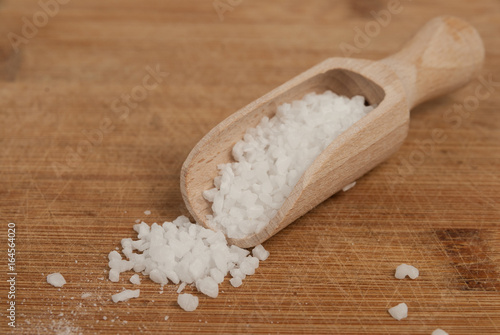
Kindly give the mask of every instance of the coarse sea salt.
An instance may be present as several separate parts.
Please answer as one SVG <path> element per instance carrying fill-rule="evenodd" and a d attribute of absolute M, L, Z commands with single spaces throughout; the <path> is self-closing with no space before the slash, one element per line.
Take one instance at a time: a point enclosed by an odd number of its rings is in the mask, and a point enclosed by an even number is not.
<path fill-rule="evenodd" d="M 447 332 L 439 328 L 435 329 L 432 333 L 432 335 L 450 335 Z"/>
<path fill-rule="evenodd" d="M 112 297 L 113 302 L 118 303 L 116 302 L 126 301 L 132 298 L 138 298 L 140 295 L 140 290 L 138 289 L 136 290 L 125 290 L 116 294 L 115 293 Z"/>
<path fill-rule="evenodd" d="M 346 192 L 352 188 L 356 185 L 356 181 L 355 181 L 351 183 L 342 188 L 342 191 L 345 192 Z"/>
<path fill-rule="evenodd" d="M 395 278 L 399 279 L 403 279 L 407 276 L 412 279 L 416 279 L 419 275 L 419 271 L 416 267 L 409 265 L 405 264 L 401 264 L 397 268 L 396 267 Z"/>
<path fill-rule="evenodd" d="M 179 295 L 177 301 L 180 307 L 186 311 L 190 312 L 196 310 L 197 307 L 199 302 L 199 298 L 193 295 L 186 293 Z"/>
<path fill-rule="evenodd" d="M 48 283 L 55 287 L 61 287 L 66 284 L 66 281 L 64 277 L 63 277 L 61 273 L 52 273 L 47 276 L 47 283 Z"/>
<path fill-rule="evenodd" d="M 121 240 L 122 252 L 125 258 L 116 250 L 110 252 L 108 256 L 110 270 L 108 278 L 112 281 L 119 281 L 121 273 L 131 270 L 147 275 L 153 281 L 162 285 L 170 283 L 179 284 L 178 294 L 189 284 L 193 284 L 198 291 L 215 299 L 219 293 L 219 285 L 229 272 L 239 285 L 234 285 L 235 281 L 231 281 L 232 286 L 240 286 L 242 281 L 248 275 L 253 275 L 259 266 L 259 261 L 267 259 L 269 252 L 261 245 L 254 248 L 252 254 L 247 250 L 233 245 L 229 246 L 223 233 L 210 230 L 196 224 L 191 223 L 187 217 L 181 216 L 172 222 L 165 222 L 161 225 L 154 223 L 150 226 L 144 222 L 134 225 L 134 229 L 137 233 L 138 241 L 127 238 Z M 196 305 L 190 295 L 180 294 L 183 298 L 179 298 L 183 305 L 189 309 Z M 140 277 L 135 273 L 129 280 L 134 284 L 140 284 Z M 128 297 L 128 293 L 117 297 L 113 301 L 119 301 L 123 297 Z"/>
<path fill-rule="evenodd" d="M 321 94 L 311 93 L 298 100 L 278 106 L 276 114 L 273 118 L 264 117 L 256 127 L 248 129 L 242 139 L 235 144 L 231 152 L 236 162 L 218 165 L 219 174 L 214 180 L 214 188 L 204 191 L 202 196 L 212 204 L 212 215 L 206 216 L 212 228 L 222 231 L 230 238 L 242 238 L 258 232 L 263 229 L 276 214 L 304 172 L 324 149 L 337 137 L 356 122 L 373 110 L 373 106 L 365 106 L 365 99 L 358 95 L 350 99 L 344 96 L 339 96 L 329 90 Z"/>
<path fill-rule="evenodd" d="M 408 313 L 408 307 L 405 303 L 401 303 L 389 309 L 388 310 L 389 314 L 395 319 L 399 321 L 407 317 Z"/>
<path fill-rule="evenodd" d="M 129 280 L 132 284 L 136 285 L 140 285 L 141 284 L 141 280 L 138 274 L 134 274 Z"/>

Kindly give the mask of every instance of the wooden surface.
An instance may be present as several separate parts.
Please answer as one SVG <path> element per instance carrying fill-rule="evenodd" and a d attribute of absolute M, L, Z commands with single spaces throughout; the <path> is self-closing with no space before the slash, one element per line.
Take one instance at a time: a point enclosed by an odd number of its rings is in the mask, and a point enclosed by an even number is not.
<path fill-rule="evenodd" d="M 125 275 L 119 284 L 107 281 L 107 253 L 119 245 L 120 238 L 134 237 L 132 226 L 137 218 L 150 222 L 170 220 L 187 213 L 179 188 L 180 167 L 191 149 L 209 130 L 233 112 L 326 58 L 343 55 L 340 43 L 354 44 L 355 28 L 374 20 L 369 12 L 387 9 L 386 1 L 241 1 L 220 20 L 210 1 L 70 1 L 15 52 L 6 36 L 10 32 L 22 35 L 23 16 L 30 18 L 40 10 L 36 1 L 0 0 L 0 209 L 1 235 L 0 333 L 10 332 L 6 319 L 7 294 L 7 222 L 16 222 L 16 334 L 85 333 L 157 333 L 161 332 L 258 333 L 430 334 L 437 326 L 453 334 L 500 334 L 500 144 L 499 83 L 487 98 L 479 80 L 454 93 L 421 105 L 412 111 L 409 135 L 399 152 L 361 179 L 352 190 L 332 197 L 265 243 L 272 256 L 237 290 L 225 282 L 217 299 L 200 296 L 200 307 L 190 314 L 177 308 L 175 286 L 169 284 L 160 295 L 159 286 L 144 278 L 140 298 L 124 303 L 112 304 L 110 295 L 132 286 Z M 402 1 L 403 9 L 354 56 L 377 60 L 396 51 L 411 33 L 435 15 L 448 14 L 464 18 L 479 30 L 487 51 L 482 76 L 500 83 L 500 2 L 492 0 L 460 1 Z M 157 67 L 170 74 L 133 109 L 112 103 L 123 94 L 137 93 L 149 68 Z M 416 281 L 394 279 L 393 273 L 399 263 L 414 264 L 422 273 Z M 386 309 L 402 302 L 409 306 L 409 318 L 398 322 L 389 316 Z M 60 290 L 45 283 L 47 273 L 62 272 L 68 283 Z M 89 145 L 85 134 L 101 128 L 108 131 Z M 467 112 L 452 106 L 472 102 L 479 92 L 483 98 Z M 152 210 L 148 218 L 142 212 Z"/>

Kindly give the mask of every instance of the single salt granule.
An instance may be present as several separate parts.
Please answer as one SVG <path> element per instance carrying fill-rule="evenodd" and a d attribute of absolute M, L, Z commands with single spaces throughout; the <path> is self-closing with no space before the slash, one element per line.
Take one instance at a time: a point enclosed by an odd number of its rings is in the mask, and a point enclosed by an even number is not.
<path fill-rule="evenodd" d="M 416 279 L 419 275 L 419 271 L 416 267 L 409 265 L 405 264 L 401 264 L 396 268 L 395 277 L 395 278 L 399 279 L 403 279 L 407 276 L 411 278 L 412 279 Z"/>
<path fill-rule="evenodd" d="M 151 211 L 149 210 L 147 210 L 143 212 L 145 213 L 143 214 L 147 215 L 151 215 Z"/>
<path fill-rule="evenodd" d="M 242 284 L 242 279 L 239 277 L 234 277 L 230 279 L 230 282 L 233 287 L 237 287 L 236 288 L 241 286 Z"/>
<path fill-rule="evenodd" d="M 186 311 L 190 312 L 195 310 L 198 306 L 199 301 L 198 297 L 192 295 L 192 294 L 185 293 L 179 295 L 177 301 L 180 307 Z"/>
<path fill-rule="evenodd" d="M 109 270 L 109 280 L 112 282 L 117 282 L 119 281 L 120 273 L 117 269 L 113 268 Z"/>
<path fill-rule="evenodd" d="M 112 298 L 113 302 L 118 303 L 116 302 L 126 301 L 132 298 L 138 298 L 140 294 L 140 290 L 138 289 L 136 290 L 125 290 L 112 296 Z"/>
<path fill-rule="evenodd" d="M 408 313 L 408 307 L 405 303 L 401 303 L 393 307 L 388 310 L 389 314 L 395 319 L 399 321 L 407 317 Z"/>
<path fill-rule="evenodd" d="M 247 260 L 247 257 L 240 265 L 240 271 L 245 275 L 251 275 L 255 274 L 255 268 L 256 267 L 252 266 L 251 262 Z"/>
<path fill-rule="evenodd" d="M 47 276 L 47 283 L 48 283 L 55 287 L 61 287 L 66 284 L 66 280 L 65 279 L 61 274 L 62 273 L 52 273 Z"/>
<path fill-rule="evenodd" d="M 432 335 L 450 335 L 447 332 L 439 328 L 435 329 L 432 333 Z"/>
<path fill-rule="evenodd" d="M 356 185 L 356 181 L 355 181 L 351 183 L 342 188 L 342 191 L 345 192 L 352 188 Z"/>
<path fill-rule="evenodd" d="M 214 281 L 215 280 L 210 277 L 206 277 L 202 279 L 201 279 L 196 282 L 196 286 L 199 291 L 206 295 L 210 297 L 215 298 L 218 296 L 219 291 L 218 287 L 218 283 Z"/>
<path fill-rule="evenodd" d="M 141 284 L 141 280 L 138 274 L 134 274 L 132 277 L 131 275 L 130 282 L 135 285 L 139 285 Z"/>
<path fill-rule="evenodd" d="M 261 261 L 265 261 L 269 256 L 270 255 L 269 251 L 265 250 L 263 246 L 260 244 L 259 243 L 252 251 L 252 255 L 257 258 Z"/>
<path fill-rule="evenodd" d="M 177 290 L 178 295 L 180 293 L 181 293 L 186 286 L 187 284 L 184 282 L 180 284 Z"/>

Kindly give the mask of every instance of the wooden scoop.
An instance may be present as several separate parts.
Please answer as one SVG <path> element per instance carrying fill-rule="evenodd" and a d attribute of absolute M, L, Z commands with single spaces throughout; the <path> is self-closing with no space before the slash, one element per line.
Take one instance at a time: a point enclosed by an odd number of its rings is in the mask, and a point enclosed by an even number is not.
<path fill-rule="evenodd" d="M 370 104 L 377 104 L 376 108 L 335 139 L 316 159 L 302 176 L 276 215 L 261 232 L 241 239 L 228 239 L 229 243 L 246 248 L 258 245 L 272 236 L 317 205 L 366 173 L 395 153 L 406 138 L 409 125 L 409 110 L 420 103 L 432 98 L 452 91 L 464 85 L 476 76 L 482 65 L 484 57 L 484 48 L 479 34 L 472 26 L 457 18 L 444 16 L 432 19 L 396 54 L 379 61 L 345 58 L 330 58 L 292 79 L 228 117 L 209 132 L 192 150 L 183 165 L 181 173 L 181 190 L 187 208 L 198 223 L 212 229 L 207 222 L 206 215 L 212 214 L 211 203 L 203 199 L 202 192 L 213 187 L 213 180 L 218 174 L 217 165 L 234 161 L 231 154 L 233 145 L 242 138 L 247 128 L 256 126 L 264 116 L 273 117 L 278 105 L 298 99 L 311 92 L 323 93 L 326 89 L 348 97 L 363 95 Z"/>

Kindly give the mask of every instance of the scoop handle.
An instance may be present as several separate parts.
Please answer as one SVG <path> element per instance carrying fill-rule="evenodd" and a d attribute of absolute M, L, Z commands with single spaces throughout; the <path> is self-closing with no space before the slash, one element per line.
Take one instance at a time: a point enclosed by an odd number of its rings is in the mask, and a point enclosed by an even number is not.
<path fill-rule="evenodd" d="M 478 74 L 484 60 L 485 51 L 480 35 L 472 25 L 458 18 L 449 16 L 440 16 L 431 20 L 420 29 L 413 38 L 408 41 L 399 52 L 380 61 L 391 67 L 401 80 L 406 91 L 408 104 L 410 109 L 418 104 L 430 99 L 450 92 L 466 84 Z"/>

